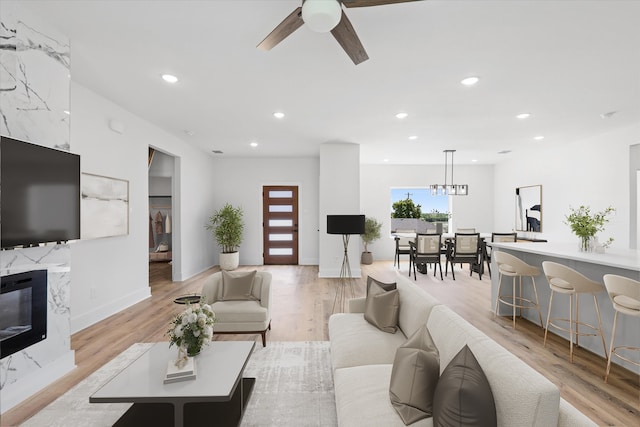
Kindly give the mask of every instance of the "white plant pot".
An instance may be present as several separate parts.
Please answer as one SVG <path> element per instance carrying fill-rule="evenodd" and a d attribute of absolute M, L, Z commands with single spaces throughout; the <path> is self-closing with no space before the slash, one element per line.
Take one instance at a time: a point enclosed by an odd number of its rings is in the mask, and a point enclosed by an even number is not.
<path fill-rule="evenodd" d="M 219 253 L 219 262 L 221 270 L 225 270 L 228 271 L 236 269 L 239 265 L 239 251 L 229 253 Z"/>

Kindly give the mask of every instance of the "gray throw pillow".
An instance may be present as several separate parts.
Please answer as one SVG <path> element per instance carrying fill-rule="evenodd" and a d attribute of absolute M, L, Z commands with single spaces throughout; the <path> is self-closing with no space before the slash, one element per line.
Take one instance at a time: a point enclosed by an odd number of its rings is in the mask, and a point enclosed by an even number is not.
<path fill-rule="evenodd" d="M 229 272 L 222 270 L 222 301 L 243 300 L 256 300 L 252 293 L 254 278 L 256 274 L 256 270 L 249 272 Z"/>
<path fill-rule="evenodd" d="M 367 286 L 366 290 L 368 296 L 369 292 L 369 288 L 371 284 L 371 283 L 375 283 L 386 291 L 388 291 L 396 289 L 396 284 L 395 282 L 391 283 L 385 283 L 377 280 L 370 276 L 368 276 L 367 279 Z"/>
<path fill-rule="evenodd" d="M 497 419 L 494 398 L 488 381 L 477 360 L 466 344 L 444 370 L 438 382 L 434 396 L 433 423 L 434 427 L 447 426 L 454 426 L 458 427 L 475 426 L 491 427 L 497 425 Z"/>
<path fill-rule="evenodd" d="M 389 291 L 387 291 L 372 281 L 368 287 L 368 291 L 366 299 L 364 317 L 368 322 L 384 332 L 391 333 L 395 333 L 397 330 L 399 307 L 399 294 L 397 289 Z"/>
<path fill-rule="evenodd" d="M 439 354 L 425 324 L 397 349 L 392 369 L 390 384 L 390 399 L 394 408 L 404 423 L 408 425 L 422 419 L 431 417 L 433 412 L 433 400 L 440 373 L 439 368 Z"/>

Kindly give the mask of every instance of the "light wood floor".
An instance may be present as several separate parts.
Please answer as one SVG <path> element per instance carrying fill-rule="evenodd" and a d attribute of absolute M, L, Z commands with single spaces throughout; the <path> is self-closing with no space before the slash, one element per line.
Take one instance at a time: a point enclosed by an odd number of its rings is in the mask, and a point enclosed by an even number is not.
<path fill-rule="evenodd" d="M 500 318 L 494 320 L 490 307 L 490 279 L 486 274 L 480 282 L 475 274 L 472 278 L 458 266 L 456 270 L 456 282 L 449 277 L 442 281 L 431 276 L 418 274 L 417 282 L 420 287 L 450 307 L 464 318 L 552 381 L 560 388 L 562 396 L 600 425 L 623 426 L 637 426 L 640 419 L 640 378 L 629 371 L 614 367 L 607 385 L 602 380 L 605 367 L 605 359 L 578 348 L 572 365 L 568 360 L 568 342 L 552 335 L 545 349 L 542 345 L 543 329 L 523 319 L 518 319 L 516 331 L 512 329 L 510 319 Z M 16 426 L 23 422 L 134 343 L 166 341 L 165 331 L 172 316 L 183 308 L 171 302 L 177 296 L 189 293 L 199 293 L 203 280 L 218 268 L 211 269 L 183 282 L 170 282 L 170 265 L 163 263 L 150 263 L 150 277 L 152 297 L 71 336 L 71 346 L 75 350 L 77 369 L 18 406 L 2 415 L 1 426 Z M 267 346 L 269 341 L 289 341 L 328 340 L 327 321 L 332 309 L 336 279 L 318 279 L 318 268 L 314 266 L 261 266 L 240 268 L 266 270 L 273 273 L 273 288 L 272 329 L 267 335 Z M 380 261 L 368 266 L 363 266 L 363 277 L 371 275 L 382 280 L 394 280 L 396 273 L 391 262 Z M 214 339 L 254 339 L 260 343 L 260 335 L 220 335 Z M 364 295 L 363 280 L 358 280 L 356 294 Z M 403 260 L 401 272 L 407 274 L 408 263 Z"/>

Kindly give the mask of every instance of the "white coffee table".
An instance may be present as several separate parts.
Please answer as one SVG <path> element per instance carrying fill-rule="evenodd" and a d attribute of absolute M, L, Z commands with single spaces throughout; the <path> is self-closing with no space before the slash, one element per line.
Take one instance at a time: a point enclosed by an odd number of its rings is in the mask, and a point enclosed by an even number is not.
<path fill-rule="evenodd" d="M 239 425 L 245 406 L 255 382 L 255 378 L 243 378 L 243 371 L 255 346 L 255 342 L 239 341 L 216 341 L 204 347 L 202 351 L 196 358 L 197 379 L 167 384 L 163 383 L 168 361 L 176 358 L 178 349 L 174 346 L 170 348 L 168 342 L 157 343 L 128 366 L 113 377 L 90 397 L 90 403 L 107 403 L 130 402 L 135 403 L 113 426 L 139 426 L 144 425 L 181 427 L 186 425 L 190 427 L 204 425 Z"/>

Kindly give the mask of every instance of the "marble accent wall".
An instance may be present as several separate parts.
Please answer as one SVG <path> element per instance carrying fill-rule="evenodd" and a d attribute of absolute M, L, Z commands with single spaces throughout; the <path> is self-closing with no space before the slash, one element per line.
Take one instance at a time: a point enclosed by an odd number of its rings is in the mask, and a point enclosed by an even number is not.
<path fill-rule="evenodd" d="M 3 1 L 0 22 L 0 134 L 46 146 L 69 150 L 70 58 L 70 48 L 68 39 L 42 26 L 37 19 L 27 16 L 27 12 L 22 10 L 16 2 Z"/>
<path fill-rule="evenodd" d="M 41 145 L 70 151 L 70 52 L 68 39 L 47 27 L 40 18 L 33 16 L 16 1 L 3 0 L 0 12 L 0 134 Z M 19 352 L 0 360 L 0 412 L 4 412 L 74 368 L 74 354 L 70 347 L 70 249 L 68 245 L 50 245 L 32 248 L 0 251 L 0 276 L 37 269 L 48 269 L 48 323 L 46 339 Z"/>

